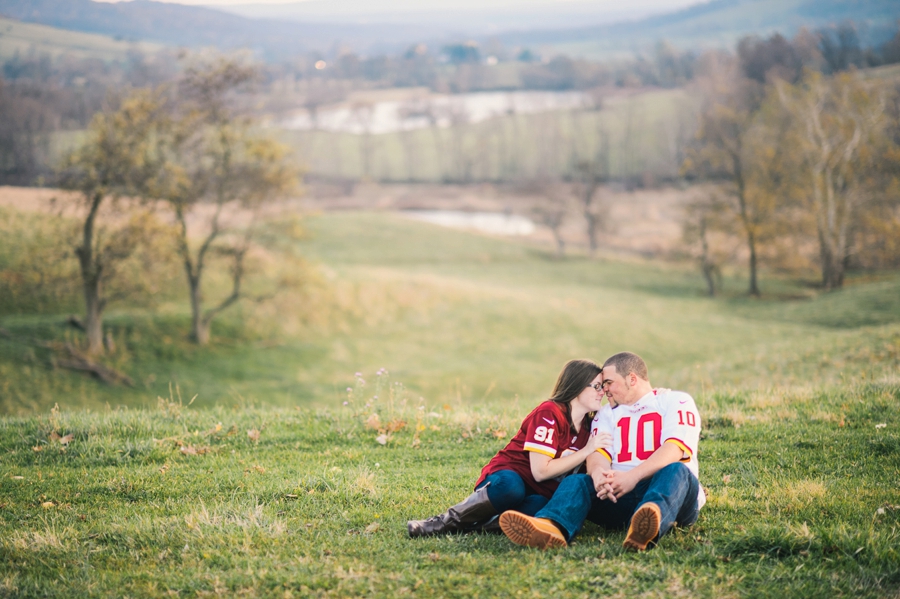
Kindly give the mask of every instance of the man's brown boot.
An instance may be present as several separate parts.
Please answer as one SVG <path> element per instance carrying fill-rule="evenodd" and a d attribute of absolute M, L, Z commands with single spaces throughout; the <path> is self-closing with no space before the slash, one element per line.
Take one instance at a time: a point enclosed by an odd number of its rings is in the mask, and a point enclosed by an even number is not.
<path fill-rule="evenodd" d="M 645 503 L 637 510 L 632 517 L 626 538 L 623 545 L 626 548 L 638 551 L 642 551 L 646 549 L 649 543 L 653 541 L 658 535 L 661 521 L 661 515 L 659 507 L 653 503 Z"/>
<path fill-rule="evenodd" d="M 559 547 L 568 547 L 565 538 L 557 526 L 550 520 L 532 517 L 515 511 L 509 510 L 500 515 L 500 526 L 505 535 L 513 542 L 519 545 L 537 548 L 544 550 Z"/>

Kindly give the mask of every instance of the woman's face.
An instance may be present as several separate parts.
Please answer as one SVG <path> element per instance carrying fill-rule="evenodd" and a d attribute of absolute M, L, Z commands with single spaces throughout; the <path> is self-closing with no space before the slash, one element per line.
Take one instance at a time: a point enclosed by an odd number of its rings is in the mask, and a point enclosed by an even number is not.
<path fill-rule="evenodd" d="M 578 404 L 584 408 L 585 412 L 592 412 L 600 410 L 602 406 L 602 402 L 604 395 L 601 384 L 602 380 L 602 374 L 598 374 L 584 390 L 572 401 Z"/>

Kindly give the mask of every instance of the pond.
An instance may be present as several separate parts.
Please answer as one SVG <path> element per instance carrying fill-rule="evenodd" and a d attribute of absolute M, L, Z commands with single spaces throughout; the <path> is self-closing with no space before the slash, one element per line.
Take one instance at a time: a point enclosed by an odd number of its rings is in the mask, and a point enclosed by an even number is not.
<path fill-rule="evenodd" d="M 400 213 L 409 218 L 456 229 L 473 230 L 490 234 L 508 236 L 525 236 L 533 234 L 536 227 L 532 221 L 520 215 L 510 214 L 499 212 L 470 212 L 447 210 L 405 210 Z"/>
<path fill-rule="evenodd" d="M 319 107 L 314 121 L 309 111 L 302 110 L 279 123 L 280 127 L 296 130 L 310 130 L 315 129 L 338 132 L 379 134 L 435 127 L 449 127 L 455 125 L 480 122 L 503 115 L 526 114 L 583 108 L 589 106 L 592 100 L 588 94 L 576 92 L 513 91 L 509 92 L 486 92 L 450 95 L 430 94 L 426 93 L 403 100 L 387 100 L 372 102 L 355 101 Z"/>

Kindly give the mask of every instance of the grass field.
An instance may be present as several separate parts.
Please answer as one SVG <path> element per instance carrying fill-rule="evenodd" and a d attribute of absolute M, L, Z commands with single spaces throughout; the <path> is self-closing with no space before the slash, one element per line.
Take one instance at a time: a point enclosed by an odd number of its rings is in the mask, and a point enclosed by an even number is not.
<path fill-rule="evenodd" d="M 900 397 L 900 277 L 888 274 L 854 280 L 841 292 L 819 296 L 804 283 L 764 276 L 761 302 L 743 297 L 744 280 L 727 278 L 725 298 L 704 299 L 700 277 L 691 266 L 609 258 L 555 260 L 549 248 L 461 233 L 378 213 L 327 213 L 308 219 L 309 234 L 298 247 L 322 274 L 306 291 L 235 311 L 215 327 L 212 347 L 198 350 L 187 343 L 188 317 L 176 287 L 151 312 L 113 311 L 108 322 L 118 348 L 109 360 L 139 382 L 135 389 L 106 387 L 72 372 L 51 369 L 47 355 L 0 338 L 0 518 L 0 597 L 96 596 L 571 597 L 897 597 L 900 586 L 900 419 L 895 408 Z M 507 441 L 526 412 L 547 394 L 562 363 L 573 357 L 602 358 L 623 348 L 639 352 L 649 361 L 653 383 L 692 392 L 705 420 L 700 452 L 701 480 L 711 493 L 697 525 L 668 537 L 653 551 L 640 556 L 621 551 L 622 533 L 588 526 L 571 548 L 547 554 L 512 546 L 503 536 L 470 536 L 409 541 L 404 521 L 432 515 L 468 493 L 483 463 Z M 0 326 L 20 337 L 64 338 L 63 316 L 21 314 L 0 316 Z"/>
<path fill-rule="evenodd" d="M 379 180 L 452 181 L 513 180 L 543 175 L 560 175 L 570 172 L 574 161 L 594 158 L 603 137 L 608 151 L 610 175 L 619 180 L 649 173 L 658 179 L 676 177 L 680 166 L 672 148 L 688 140 L 693 130 L 693 102 L 683 89 L 635 92 L 631 97 L 617 91 L 605 99 L 601 111 L 563 111 L 524 115 L 504 115 L 482 122 L 369 136 L 321 131 L 282 130 L 279 136 L 293 147 L 312 173 L 322 176 L 356 179 L 367 176 Z M 363 166 L 366 146 L 371 156 L 368 174 Z"/>

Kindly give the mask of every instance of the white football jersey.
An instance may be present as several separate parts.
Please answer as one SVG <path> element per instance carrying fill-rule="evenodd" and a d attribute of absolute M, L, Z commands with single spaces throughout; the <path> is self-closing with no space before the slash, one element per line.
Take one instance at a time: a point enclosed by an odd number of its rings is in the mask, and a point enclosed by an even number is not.
<path fill-rule="evenodd" d="M 615 408 L 606 405 L 596 414 L 590 430 L 610 433 L 613 439 L 612 446 L 597 450 L 610 459 L 612 470 L 627 471 L 647 460 L 663 443 L 673 443 L 682 450 L 682 461 L 699 480 L 697 452 L 701 427 L 701 420 L 693 398 L 685 392 L 655 389 L 631 405 L 620 405 Z M 701 487 L 698 497 L 698 508 L 705 503 L 705 495 Z"/>

